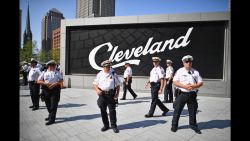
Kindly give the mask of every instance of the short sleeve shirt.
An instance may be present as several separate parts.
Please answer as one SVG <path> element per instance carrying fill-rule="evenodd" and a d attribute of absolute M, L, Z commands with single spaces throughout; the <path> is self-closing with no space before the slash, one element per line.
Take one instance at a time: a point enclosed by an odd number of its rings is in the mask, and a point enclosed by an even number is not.
<path fill-rule="evenodd" d="M 180 83 L 185 85 L 190 84 L 196 84 L 196 82 L 199 83 L 199 82 L 203 82 L 203 81 L 198 71 L 192 68 L 191 67 L 190 74 L 188 72 L 190 71 L 186 70 L 183 66 L 183 68 L 181 68 L 178 70 L 177 71 L 173 79 L 173 81 L 176 81 Z M 181 91 L 186 92 L 191 92 L 187 90 L 185 90 L 187 89 L 176 87 L 179 88 Z M 195 89 L 191 91 L 197 90 L 198 89 Z"/>
<path fill-rule="evenodd" d="M 156 67 L 155 67 L 151 70 L 150 75 L 150 82 L 156 82 L 154 83 L 160 82 L 158 81 L 162 78 L 164 78 L 164 69 L 162 67 L 158 66 Z"/>

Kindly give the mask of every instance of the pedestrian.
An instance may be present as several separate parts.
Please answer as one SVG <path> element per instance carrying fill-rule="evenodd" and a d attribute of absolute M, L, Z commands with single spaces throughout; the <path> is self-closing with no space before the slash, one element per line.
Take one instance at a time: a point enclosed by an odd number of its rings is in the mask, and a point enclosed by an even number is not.
<path fill-rule="evenodd" d="M 174 70 L 172 66 L 172 61 L 170 60 L 166 60 L 167 67 L 166 70 L 166 74 L 165 79 L 166 83 L 164 92 L 164 101 L 161 102 L 166 103 L 172 103 L 173 101 L 173 97 L 172 82 L 174 74 Z"/>
<path fill-rule="evenodd" d="M 123 86 L 123 92 L 124 90 L 123 97 L 119 100 L 126 100 L 126 97 L 127 89 L 133 97 L 133 99 L 136 99 L 137 95 L 135 93 L 132 89 L 131 87 L 132 79 L 132 70 L 129 63 L 125 63 L 125 69 L 123 77 L 124 77 Z"/>
<path fill-rule="evenodd" d="M 173 83 L 177 88 L 178 89 L 180 94 L 179 94 L 174 103 L 175 106 L 173 115 L 171 131 L 176 132 L 178 128 L 178 124 L 180 116 L 181 113 L 186 103 L 188 108 L 189 114 L 189 124 L 190 126 L 196 133 L 201 134 L 201 132 L 197 124 L 196 117 L 197 107 L 198 109 L 197 96 L 198 88 L 202 86 L 203 82 L 201 77 L 199 73 L 196 69 L 192 68 L 193 57 L 189 55 L 187 55 L 182 58 L 183 66 L 185 66 L 179 69 L 178 69 L 173 79 Z"/>
<path fill-rule="evenodd" d="M 115 100 L 118 96 L 120 87 L 120 82 L 116 74 L 115 74 L 110 71 L 111 65 L 110 61 L 108 60 L 105 61 L 101 63 L 101 65 L 103 68 L 103 70 L 98 73 L 93 83 L 93 86 L 96 92 L 99 97 L 97 101 L 97 103 L 101 111 L 102 120 L 104 125 L 101 129 L 101 131 L 105 131 L 109 129 L 110 128 L 109 123 L 107 112 L 107 106 L 109 109 L 109 114 L 111 125 L 112 128 L 115 133 L 118 133 L 119 131 L 116 124 L 117 120 L 116 115 L 116 109 Z"/>
<path fill-rule="evenodd" d="M 61 82 L 62 84 L 63 79 L 59 71 L 56 70 L 56 64 L 54 60 L 52 60 L 46 63 L 47 66 L 47 70 L 42 73 L 39 77 L 38 80 L 38 85 L 39 83 L 42 87 L 44 95 L 44 99 L 47 109 L 49 113 L 48 118 L 45 118 L 46 124 L 46 125 L 50 125 L 54 123 L 55 123 L 56 115 L 58 104 L 60 100 Z"/>
<path fill-rule="evenodd" d="M 22 68 L 23 76 L 23 86 L 29 85 L 28 84 L 27 78 L 29 71 L 29 67 L 27 62 L 25 61 L 24 60 Z"/>
<path fill-rule="evenodd" d="M 147 87 L 150 82 L 151 88 L 151 96 L 152 100 L 149 112 L 145 116 L 146 118 L 153 117 L 154 112 L 157 104 L 162 111 L 163 111 L 162 116 L 165 116 L 166 114 L 169 110 L 159 99 L 158 96 L 158 94 L 161 94 L 163 89 L 164 83 L 164 71 L 162 67 L 159 64 L 161 60 L 159 57 L 152 57 L 153 64 L 154 66 L 150 73 L 150 77 L 148 82 L 147 82 L 145 87 Z"/>
<path fill-rule="evenodd" d="M 36 60 L 32 58 L 30 64 L 31 62 L 31 68 L 28 75 L 28 80 L 30 92 L 32 103 L 32 105 L 28 108 L 32 108 L 33 111 L 39 109 L 39 98 L 40 86 L 37 82 L 37 80 L 38 78 L 41 73 L 40 69 L 36 67 L 37 64 L 37 60 Z"/>

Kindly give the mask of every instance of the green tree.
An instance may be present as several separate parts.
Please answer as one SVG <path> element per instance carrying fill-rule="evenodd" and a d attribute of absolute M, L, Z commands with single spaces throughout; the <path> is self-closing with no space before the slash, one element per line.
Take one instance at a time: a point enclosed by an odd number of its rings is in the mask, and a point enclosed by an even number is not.
<path fill-rule="evenodd" d="M 34 40 L 33 42 L 32 49 L 32 58 L 38 59 L 39 54 L 38 56 L 39 53 L 39 50 L 37 46 L 37 41 Z"/>
<path fill-rule="evenodd" d="M 48 60 L 48 61 L 53 59 L 53 49 L 51 49 L 47 52 Z"/>
<path fill-rule="evenodd" d="M 52 51 L 52 59 L 56 61 L 58 64 L 60 61 L 60 48 L 53 48 Z"/>
<path fill-rule="evenodd" d="M 45 50 L 41 49 L 38 54 L 38 58 L 40 62 L 45 62 L 46 60 L 45 61 L 46 58 L 45 53 L 46 55 Z"/>
<path fill-rule="evenodd" d="M 23 47 L 20 51 L 20 61 L 24 61 L 29 62 L 32 57 L 32 42 L 33 41 L 29 40 L 23 45 Z"/>

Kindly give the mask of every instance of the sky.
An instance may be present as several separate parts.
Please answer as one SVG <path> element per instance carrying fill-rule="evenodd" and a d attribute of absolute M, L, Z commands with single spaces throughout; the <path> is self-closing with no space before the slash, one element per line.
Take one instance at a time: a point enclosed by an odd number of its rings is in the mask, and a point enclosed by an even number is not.
<path fill-rule="evenodd" d="M 201 12 L 217 12 L 228 11 L 229 5 L 229 0 L 116 0 L 115 5 L 115 16 L 124 16 L 141 15 L 164 14 L 190 13 Z M 37 41 L 37 46 L 40 50 L 41 46 L 41 24 L 42 18 L 50 9 L 55 8 L 60 11 L 64 15 L 65 19 L 74 19 L 76 16 L 76 0 L 29 0 L 30 20 L 31 29 L 33 36 L 33 40 Z M 22 17 L 21 26 L 21 31 L 22 29 L 21 38 L 23 44 L 23 34 L 25 29 L 27 13 L 28 0 L 19 0 L 19 6 L 22 11 L 21 19 Z"/>

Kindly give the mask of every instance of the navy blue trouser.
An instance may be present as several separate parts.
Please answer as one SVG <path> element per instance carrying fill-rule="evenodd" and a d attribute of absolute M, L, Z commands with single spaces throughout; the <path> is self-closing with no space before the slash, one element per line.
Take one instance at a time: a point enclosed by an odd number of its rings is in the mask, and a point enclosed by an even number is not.
<path fill-rule="evenodd" d="M 103 123 L 105 127 L 109 127 L 109 122 L 107 112 L 107 106 L 109 109 L 109 113 L 111 125 L 111 127 L 117 127 L 116 121 L 117 123 L 116 112 L 116 108 L 115 103 L 114 96 L 113 92 L 108 93 L 110 94 L 104 94 L 100 95 L 97 101 L 97 103 L 101 111 L 101 115 Z"/>
<path fill-rule="evenodd" d="M 47 93 L 44 89 L 43 91 L 45 95 L 45 98 L 44 98 L 47 109 L 49 113 L 49 117 L 48 115 L 49 121 L 55 121 L 56 117 L 56 115 L 58 104 L 60 100 L 60 90 L 61 90 L 60 86 L 57 87 L 53 88 L 53 92 L 52 90 L 53 93 Z"/>
<path fill-rule="evenodd" d="M 29 86 L 30 92 L 32 103 L 34 108 L 38 108 L 39 106 L 39 100 L 40 86 L 39 84 L 35 83 L 35 81 L 31 81 L 33 82 L 29 82 Z"/>
<path fill-rule="evenodd" d="M 172 84 L 172 80 L 170 80 L 169 84 L 166 84 L 164 92 L 164 101 L 169 101 L 167 100 L 173 101 L 173 97 Z"/>
<path fill-rule="evenodd" d="M 189 114 L 189 123 L 191 127 L 193 127 L 191 126 L 197 127 L 196 114 L 198 106 L 197 99 L 196 100 L 197 95 L 196 92 L 189 92 L 184 94 L 182 93 L 177 97 L 175 103 L 174 101 L 175 106 L 173 116 L 172 122 L 172 126 L 174 126 L 178 127 L 178 123 L 180 116 L 181 113 L 186 103 L 187 103 L 188 110 Z"/>
<path fill-rule="evenodd" d="M 156 105 L 160 107 L 159 108 L 163 111 L 165 111 L 169 109 L 159 100 L 158 96 L 158 92 L 160 88 L 160 83 L 157 83 L 151 82 L 151 96 L 152 100 L 149 112 L 148 114 L 151 115 L 153 115 L 156 107 Z"/>
<path fill-rule="evenodd" d="M 127 99 L 126 98 L 127 89 L 128 90 L 134 98 L 135 97 L 137 96 L 133 90 L 131 88 L 132 79 L 133 78 L 129 79 L 128 84 L 127 86 L 124 80 L 123 84 L 123 88 L 124 92 L 123 95 L 123 99 Z"/>

